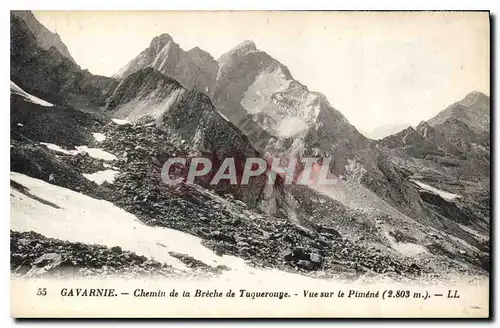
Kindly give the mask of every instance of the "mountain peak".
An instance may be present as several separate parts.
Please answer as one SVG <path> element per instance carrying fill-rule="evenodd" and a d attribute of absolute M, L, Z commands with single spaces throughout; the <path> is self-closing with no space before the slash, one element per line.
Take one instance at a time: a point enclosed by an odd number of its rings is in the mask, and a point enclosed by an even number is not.
<path fill-rule="evenodd" d="M 160 35 L 153 38 L 151 42 L 151 46 L 159 46 L 160 49 L 164 47 L 167 44 L 171 42 L 174 42 L 173 38 L 168 33 L 164 33 Z"/>
<path fill-rule="evenodd" d="M 235 50 L 244 50 L 245 52 L 256 51 L 257 49 L 257 48 L 254 42 L 250 40 L 246 40 L 236 46 Z"/>
<path fill-rule="evenodd" d="M 175 42 L 171 35 L 166 33 L 157 36 L 152 39 L 149 47 L 144 50 L 114 75 L 115 78 L 123 78 L 131 74 L 147 67 L 151 67 L 157 70 L 161 73 L 175 79 L 184 87 L 188 89 L 194 89 L 205 93 L 210 94 L 215 84 L 214 80 L 218 69 L 214 59 L 206 52 L 198 48 L 200 50 L 193 49 L 189 52 L 184 51 L 179 44 Z"/>
<path fill-rule="evenodd" d="M 479 91 L 473 91 L 469 93 L 466 97 L 472 96 L 475 97 L 489 97 L 487 96 L 483 93 Z"/>
<path fill-rule="evenodd" d="M 421 128 L 427 127 L 431 126 L 427 123 L 429 122 L 423 121 L 422 121 L 418 124 L 417 129 L 418 131 Z"/>
<path fill-rule="evenodd" d="M 415 128 L 411 127 L 413 126 L 409 126 L 403 130 L 401 131 L 404 132 L 416 132 Z"/>
<path fill-rule="evenodd" d="M 461 105 L 469 107 L 479 103 L 489 102 L 489 97 L 486 95 L 478 91 L 473 91 L 466 95 L 466 97 L 462 100 L 460 102 Z"/>
<path fill-rule="evenodd" d="M 451 105 L 444 110 L 440 112 L 434 117 L 427 121 L 432 126 L 436 126 L 445 122 L 450 119 L 455 119 L 466 124 L 473 129 L 485 131 L 489 131 L 490 121 L 490 98 L 486 95 L 477 91 L 473 91 L 468 94 L 461 100 Z"/>
<path fill-rule="evenodd" d="M 206 52 L 197 46 L 196 46 L 194 47 L 187 52 Z"/>
<path fill-rule="evenodd" d="M 187 52 L 189 55 L 193 57 L 207 57 L 213 60 L 213 58 L 210 53 L 202 49 L 197 46 L 196 46 L 188 51 Z"/>

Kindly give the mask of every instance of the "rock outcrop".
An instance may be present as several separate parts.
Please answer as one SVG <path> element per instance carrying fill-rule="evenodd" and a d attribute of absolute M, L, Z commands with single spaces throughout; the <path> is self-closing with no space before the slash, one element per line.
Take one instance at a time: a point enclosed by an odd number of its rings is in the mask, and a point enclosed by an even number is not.
<path fill-rule="evenodd" d="M 39 45 L 39 41 L 25 21 L 18 16 L 11 14 L 11 33 L 10 54 L 11 64 L 10 68 L 11 80 L 21 88 L 31 94 L 54 104 L 63 105 L 69 105 L 84 109 L 103 105 L 109 91 L 116 87 L 116 81 L 110 78 L 91 74 L 86 70 L 82 70 L 74 61 L 64 55 L 53 45 L 46 49 Z"/>

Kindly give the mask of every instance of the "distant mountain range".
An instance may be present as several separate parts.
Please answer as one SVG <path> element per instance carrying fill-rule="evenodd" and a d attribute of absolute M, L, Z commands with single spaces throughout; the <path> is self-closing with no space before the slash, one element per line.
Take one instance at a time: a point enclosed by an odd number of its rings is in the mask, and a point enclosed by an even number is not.
<path fill-rule="evenodd" d="M 396 133 L 412 125 L 407 123 L 405 124 L 388 124 L 379 126 L 370 131 L 362 131 L 363 135 L 364 135 L 369 138 L 374 140 L 378 140 Z"/>

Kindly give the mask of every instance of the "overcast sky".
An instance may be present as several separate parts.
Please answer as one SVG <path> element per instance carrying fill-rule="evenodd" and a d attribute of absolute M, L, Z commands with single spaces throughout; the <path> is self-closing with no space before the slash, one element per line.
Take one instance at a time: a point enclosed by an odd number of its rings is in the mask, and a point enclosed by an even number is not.
<path fill-rule="evenodd" d="M 49 29 L 58 33 L 79 65 L 95 74 L 111 76 L 148 46 L 153 36 L 168 32 L 185 51 L 198 46 L 217 58 L 244 40 L 253 40 L 259 49 L 265 51 L 288 67 L 295 78 L 312 90 L 325 94 L 333 106 L 345 115 L 352 124 L 364 131 L 370 131 L 379 126 L 405 123 L 416 124 L 431 117 L 452 103 L 461 99 L 469 92 L 476 90 L 489 95 L 489 32 L 488 13 L 423 13 L 271 12 L 60 12 L 34 12 L 35 16 Z"/>

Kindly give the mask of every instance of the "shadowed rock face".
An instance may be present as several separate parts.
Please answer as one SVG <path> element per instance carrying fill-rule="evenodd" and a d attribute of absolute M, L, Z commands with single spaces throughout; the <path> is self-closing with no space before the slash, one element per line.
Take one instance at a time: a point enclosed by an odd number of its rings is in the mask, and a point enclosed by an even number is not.
<path fill-rule="evenodd" d="M 218 72 L 219 66 L 218 62 L 207 52 L 203 50 L 198 47 L 196 47 L 186 52 L 189 56 L 195 63 L 198 67 L 205 80 L 209 81 L 209 91 L 204 93 L 210 96 L 212 96 L 215 89 L 215 85 Z"/>
<path fill-rule="evenodd" d="M 234 158 L 238 177 L 241 178 L 246 158 L 251 157 L 260 157 L 259 153 L 255 150 L 244 135 L 229 122 L 222 118 L 215 109 L 207 96 L 196 91 L 192 90 L 183 93 L 157 121 L 157 127 L 171 138 L 185 143 L 195 148 L 211 160 L 213 168 L 210 174 L 200 183 L 207 186 L 216 171 L 226 158 Z M 261 177 L 251 179 L 249 185 L 233 186 L 227 183 L 219 184 L 214 188 L 230 192 L 253 207 L 260 203 L 263 199 L 266 180 Z"/>
<path fill-rule="evenodd" d="M 77 107 L 86 108 L 90 106 L 98 106 L 102 105 L 108 92 L 113 89 L 116 83 L 113 79 L 101 76 L 93 75 L 87 71 L 83 70 L 70 59 L 66 57 L 53 45 L 47 51 L 39 46 L 37 40 L 24 20 L 15 15 L 11 15 L 11 80 L 27 92 L 55 104 L 67 104 Z"/>

